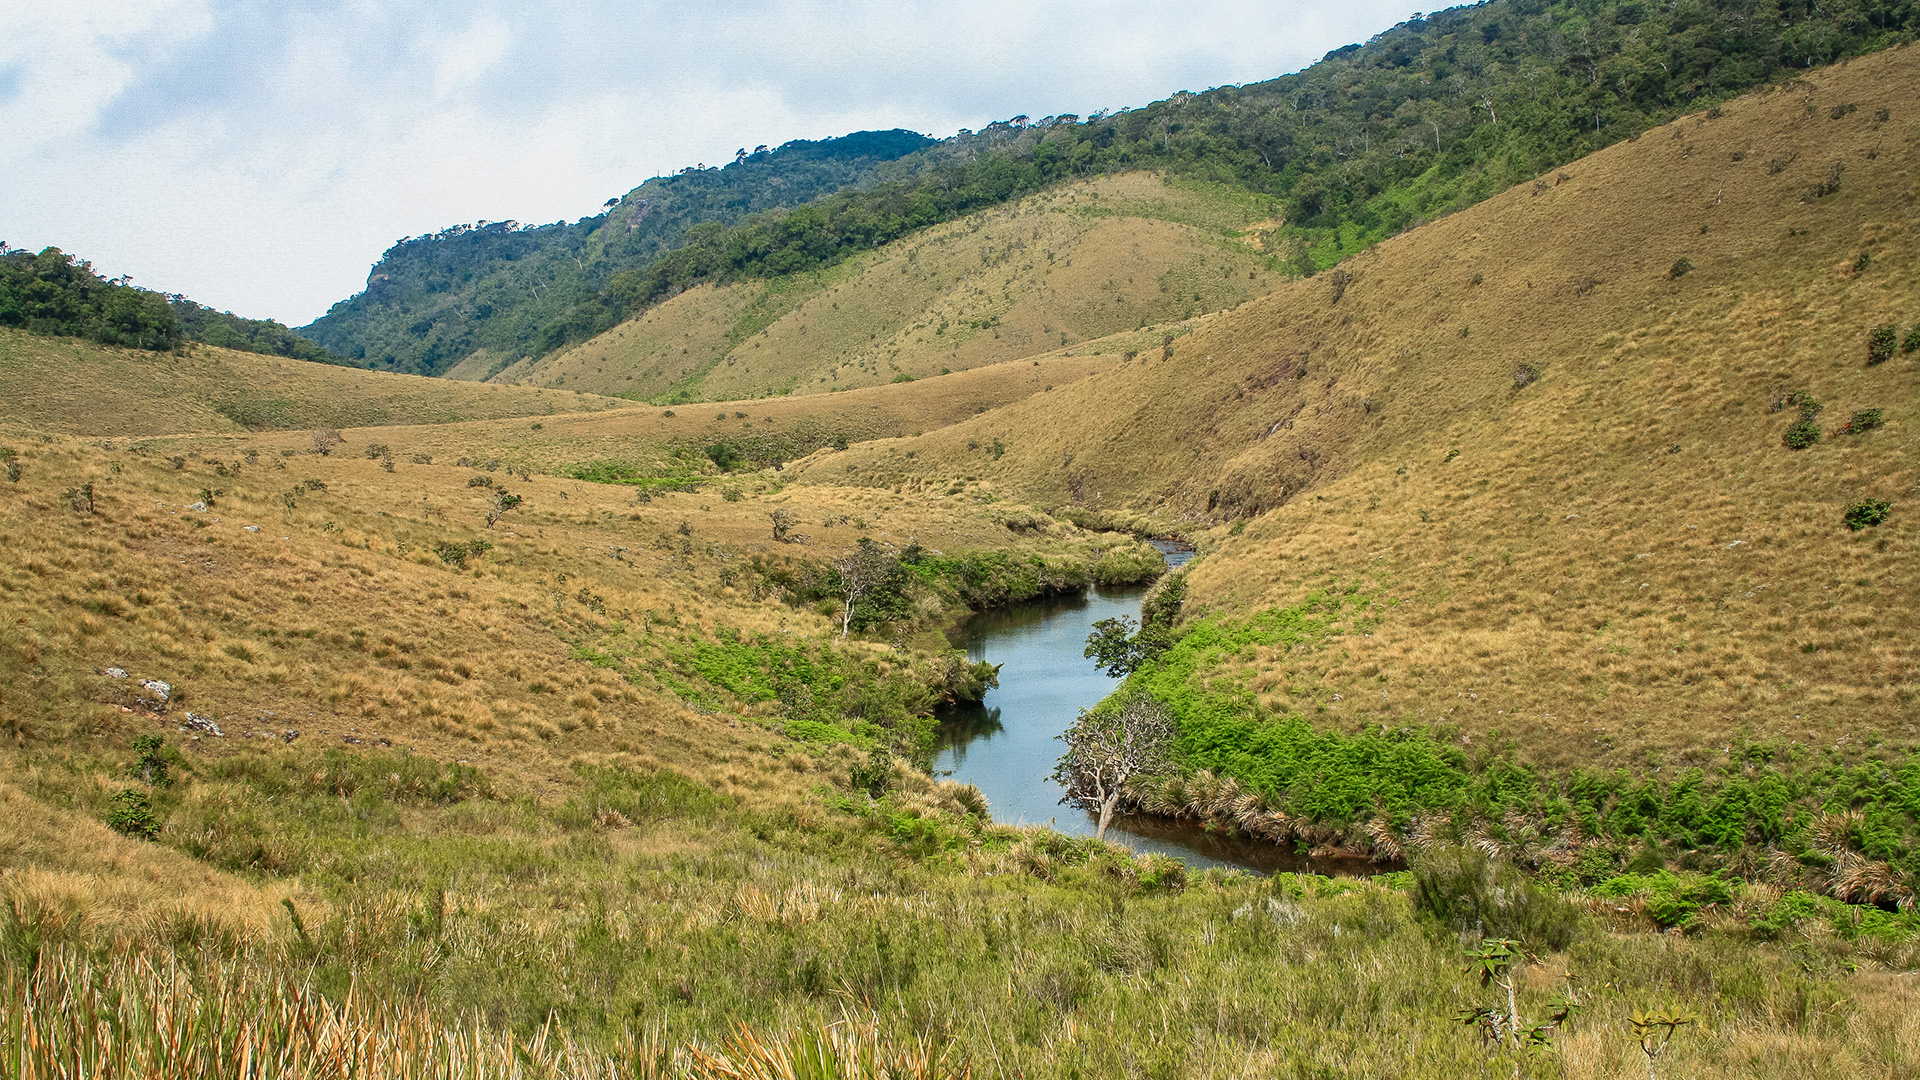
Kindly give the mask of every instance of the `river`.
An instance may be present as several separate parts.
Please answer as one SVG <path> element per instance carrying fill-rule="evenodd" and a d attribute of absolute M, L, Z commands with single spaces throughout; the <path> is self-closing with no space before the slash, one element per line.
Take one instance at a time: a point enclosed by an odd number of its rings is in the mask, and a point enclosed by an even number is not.
<path fill-rule="evenodd" d="M 1013 824 L 1046 824 L 1066 834 L 1094 835 L 1097 823 L 1091 814 L 1060 804 L 1061 789 L 1049 775 L 1065 746 L 1056 738 L 1080 713 L 1109 694 L 1117 684 L 1083 655 L 1094 622 L 1119 616 L 1139 617 L 1144 588 L 1096 589 L 1084 595 L 1048 598 L 979 614 L 964 624 L 964 645 L 970 658 L 1001 664 L 999 687 L 988 692 L 983 703 L 942 711 L 934 775 L 976 785 L 986 797 L 995 822 Z M 1307 860 L 1280 846 L 1209 831 L 1193 823 L 1123 814 L 1108 828 L 1108 839 L 1138 851 L 1174 855 L 1196 868 L 1233 867 L 1265 872 L 1310 870 Z M 1174 567 L 1192 556 L 1184 545 L 1157 544 Z M 1319 873 L 1333 872 L 1333 867 L 1312 866 Z"/>

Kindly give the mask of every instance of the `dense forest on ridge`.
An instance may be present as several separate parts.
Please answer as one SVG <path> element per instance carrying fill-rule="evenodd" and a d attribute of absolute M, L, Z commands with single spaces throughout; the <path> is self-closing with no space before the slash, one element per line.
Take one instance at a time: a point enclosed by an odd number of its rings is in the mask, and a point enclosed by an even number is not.
<path fill-rule="evenodd" d="M 319 342 L 375 367 L 440 375 L 479 348 L 493 351 L 495 369 L 526 355 L 541 355 L 606 330 L 645 306 L 697 283 L 805 272 L 927 227 L 1071 178 L 1110 170 L 1155 168 L 1222 181 L 1273 196 L 1281 218 L 1267 249 L 1300 273 L 1313 273 L 1366 246 L 1696 108 L 1811 67 L 1888 45 L 1911 34 L 1920 11 L 1911 0 L 1852 0 L 1839 4 L 1737 0 L 1492 0 L 1408 20 L 1366 42 L 1336 50 L 1302 71 L 1265 82 L 1175 95 L 1142 108 L 1091 116 L 1017 117 L 919 150 L 908 133 L 871 133 L 740 157 L 732 165 L 651 181 L 599 217 L 532 230 L 503 223 L 463 226 L 396 245 L 375 269 L 367 289 L 304 330 Z M 662 203 L 672 224 L 641 229 Z M 848 168 L 825 168 L 818 160 L 844 156 Z M 883 135 L 888 154 L 862 150 Z"/>
<path fill-rule="evenodd" d="M 162 351 L 192 340 L 235 350 L 341 365 L 347 361 L 274 320 L 250 319 L 215 310 L 178 295 L 164 294 L 137 287 L 124 278 L 108 279 L 96 273 L 90 263 L 51 247 L 36 254 L 0 245 L 0 326 L 15 326 L 35 333 L 79 337 L 107 344 Z"/>

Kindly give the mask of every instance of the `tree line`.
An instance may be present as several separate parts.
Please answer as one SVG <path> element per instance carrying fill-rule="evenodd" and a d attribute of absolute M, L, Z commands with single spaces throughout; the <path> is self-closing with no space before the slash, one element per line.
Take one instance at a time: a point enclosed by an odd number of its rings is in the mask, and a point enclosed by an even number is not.
<path fill-rule="evenodd" d="M 51 246 L 35 253 L 0 243 L 0 326 L 12 326 L 41 334 L 77 337 L 111 345 L 166 352 L 192 340 L 230 349 L 329 363 L 347 363 L 344 358 L 299 335 L 277 321 L 249 319 L 205 307 L 182 296 L 165 294 L 133 286 L 126 277 L 107 279 L 96 272 L 90 263 Z"/>
<path fill-rule="evenodd" d="M 730 224 L 706 222 L 688 229 L 681 245 L 645 266 L 617 273 L 538 330 L 527 351 L 540 355 L 601 332 L 652 304 L 700 283 L 774 277 L 818 269 L 928 227 L 1085 175 L 1152 167 L 1272 195 L 1285 214 L 1277 251 L 1298 272 L 1309 275 L 1389 235 L 1474 203 L 1561 164 L 1743 91 L 1792 78 L 1793 72 L 1913 39 L 1920 17 L 1916 0 L 1851 0 L 1831 5 L 1802 0 L 1495 0 L 1411 19 L 1366 42 L 1336 50 L 1301 72 L 1256 84 L 1174 95 L 1144 108 L 1088 117 L 1014 118 L 875 168 L 880 181 Z"/>

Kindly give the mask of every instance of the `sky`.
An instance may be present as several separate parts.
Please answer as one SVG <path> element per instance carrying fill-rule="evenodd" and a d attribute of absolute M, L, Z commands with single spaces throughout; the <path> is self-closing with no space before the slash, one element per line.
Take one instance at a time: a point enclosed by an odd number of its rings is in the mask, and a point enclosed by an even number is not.
<path fill-rule="evenodd" d="M 653 176 L 730 160 L 735 149 L 898 126 L 941 137 L 998 120 L 1139 106 L 1177 92 L 1257 81 L 1300 69 L 1334 48 L 1372 36 L 1410 13 L 1374 0 L 1196 0 L 1160 2 L 897 0 L 463 3 L 416 0 L 0 0 L 0 238 L 18 248 L 58 247 L 92 261 L 97 271 L 247 316 L 303 325 L 362 287 L 379 254 L 399 238 L 477 220 L 575 221 Z"/>

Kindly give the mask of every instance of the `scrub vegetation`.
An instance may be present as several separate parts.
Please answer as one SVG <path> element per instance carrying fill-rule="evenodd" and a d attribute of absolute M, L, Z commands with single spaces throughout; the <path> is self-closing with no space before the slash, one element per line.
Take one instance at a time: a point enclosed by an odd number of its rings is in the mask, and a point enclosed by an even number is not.
<path fill-rule="evenodd" d="M 1293 282 L 1261 268 L 1262 229 L 1205 248 L 1224 311 L 1159 310 L 1154 291 L 1112 296 L 1116 334 L 1002 354 L 978 326 L 951 372 L 873 360 L 846 391 L 768 397 L 722 361 L 757 340 L 820 388 L 800 333 L 875 267 L 958 274 L 973 229 L 1039 228 L 1080 266 L 1105 228 L 1193 237 L 1245 208 L 1184 176 L 1129 174 L 1065 184 L 771 286 L 699 286 L 656 308 L 640 362 L 694 327 L 720 358 L 700 375 L 739 400 L 658 402 L 344 369 L 198 345 L 176 353 L 0 328 L 13 412 L 0 437 L 0 1053 L 21 1075 L 764 1076 L 1891 1076 L 1920 1064 L 1913 580 L 1914 255 L 1910 236 L 1920 59 L 1895 48 L 1679 119 Z M 1288 846 L 1339 877 L 1209 870 L 1043 829 L 999 825 L 979 792 L 926 771 L 936 709 L 987 694 L 998 674 L 943 633 L 978 608 L 1155 577 L 1139 619 L 1099 625 L 1086 658 L 1126 680 L 1074 728 L 1123 751 L 1121 783 L 1080 789 L 1081 805 L 1158 813 Z M 943 344 L 986 310 L 969 282 L 916 294 L 928 313 L 899 325 Z M 1201 553 L 1173 576 L 1143 540 L 1174 532 Z M 644 393 L 677 394 L 689 370 L 663 371 Z"/>

